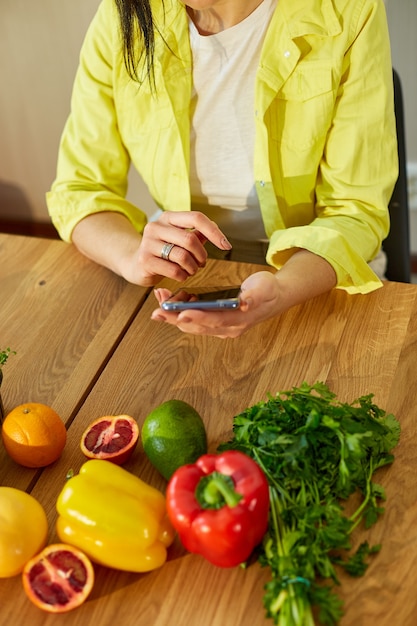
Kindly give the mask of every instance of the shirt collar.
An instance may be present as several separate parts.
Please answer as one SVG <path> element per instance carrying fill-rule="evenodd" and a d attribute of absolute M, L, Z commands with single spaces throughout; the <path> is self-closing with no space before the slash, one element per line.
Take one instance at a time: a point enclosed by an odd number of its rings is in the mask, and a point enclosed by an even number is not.
<path fill-rule="evenodd" d="M 334 36 L 340 34 L 342 29 L 340 21 L 335 11 L 333 0 L 311 0 L 309 3 L 304 0 L 279 0 L 277 11 L 281 10 L 286 21 L 290 37 L 294 38 L 311 34 L 322 36 Z"/>

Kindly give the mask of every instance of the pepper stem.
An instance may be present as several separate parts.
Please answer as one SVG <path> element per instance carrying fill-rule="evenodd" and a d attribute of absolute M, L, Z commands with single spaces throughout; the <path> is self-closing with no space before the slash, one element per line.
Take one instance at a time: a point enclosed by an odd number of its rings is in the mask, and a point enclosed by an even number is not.
<path fill-rule="evenodd" d="M 195 494 L 198 501 L 202 508 L 211 509 L 219 509 L 226 505 L 232 508 L 238 504 L 243 497 L 242 495 L 236 492 L 234 482 L 232 478 L 219 472 L 214 472 L 201 478 L 197 486 Z"/>

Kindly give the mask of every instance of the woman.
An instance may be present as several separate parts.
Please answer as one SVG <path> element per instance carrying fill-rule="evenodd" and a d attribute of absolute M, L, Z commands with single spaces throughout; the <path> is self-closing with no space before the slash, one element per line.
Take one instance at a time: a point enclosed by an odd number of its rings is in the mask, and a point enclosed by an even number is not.
<path fill-rule="evenodd" d="M 208 248 L 221 251 L 230 259 L 265 261 L 277 269 L 276 273 L 261 271 L 249 276 L 243 283 L 241 310 L 217 313 L 189 311 L 178 314 L 154 310 L 153 319 L 175 324 L 183 332 L 231 337 L 310 298 L 337 287 L 352 293 L 367 293 L 382 285 L 368 263 L 378 255 L 389 228 L 388 203 L 398 173 L 390 48 L 383 0 L 103 0 L 86 36 L 74 88 L 71 113 L 61 140 L 57 177 L 47 198 L 50 215 L 63 240 L 72 241 L 84 254 L 138 285 L 155 285 L 165 276 L 181 282 L 204 266 Z M 148 224 L 145 213 L 125 200 L 127 177 L 131 160 L 163 213 Z M 166 290 L 154 290 L 159 302 L 169 294 Z"/>

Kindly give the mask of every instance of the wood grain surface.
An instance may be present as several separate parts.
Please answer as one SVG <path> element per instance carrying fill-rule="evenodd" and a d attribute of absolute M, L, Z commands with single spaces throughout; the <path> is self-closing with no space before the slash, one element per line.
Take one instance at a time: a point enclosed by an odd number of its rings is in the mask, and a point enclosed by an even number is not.
<path fill-rule="evenodd" d="M 147 414 L 160 403 L 173 398 L 185 400 L 196 408 L 204 419 L 211 451 L 230 437 L 233 416 L 272 393 L 319 380 L 327 383 L 340 400 L 351 401 L 364 394 L 373 393 L 379 406 L 396 415 L 402 424 L 401 442 L 395 452 L 395 464 L 378 472 L 378 480 L 387 491 L 386 513 L 371 531 L 357 530 L 353 539 L 356 546 L 366 538 L 371 544 L 382 542 L 382 551 L 374 557 L 365 576 L 357 579 L 341 576 L 340 594 L 345 602 L 345 613 L 340 626 L 415 626 L 417 571 L 413 566 L 417 550 L 416 414 L 417 286 L 389 283 L 367 296 L 354 296 L 335 290 L 251 330 L 239 339 L 230 340 L 186 335 L 172 327 L 149 320 L 156 301 L 151 293 L 134 319 L 69 426 L 67 445 L 61 458 L 53 465 L 45 469 L 30 490 L 45 507 L 50 525 L 49 541 L 55 541 L 55 504 L 69 468 L 77 472 L 85 460 L 79 448 L 80 437 L 87 424 L 100 415 L 126 413 L 135 417 L 141 427 Z M 246 568 L 222 569 L 209 565 L 203 558 L 185 553 L 177 540 L 170 550 L 168 562 L 157 571 L 142 575 L 96 567 L 97 580 L 92 595 L 84 605 L 68 615 L 50 616 L 35 608 L 24 596 L 19 577 L 0 581 L 0 626 L 19 626 L 25 622 L 35 626 L 82 626 L 87 623 L 108 626 L 118 623 L 139 626 L 262 626 L 273 623 L 265 618 L 262 602 L 264 585 L 269 579 L 268 571 L 255 563 Z M 250 265 L 210 261 L 204 271 L 193 282 L 211 287 L 239 282 L 258 268 Z M 140 442 L 126 468 L 163 491 L 167 483 L 147 461 Z"/>
<path fill-rule="evenodd" d="M 89 261 L 76 251 L 74 247 L 59 241 L 0 234 L 0 349 L 10 348 L 16 352 L 3 368 L 4 379 L 1 388 L 5 414 L 18 405 L 27 402 L 39 402 L 53 406 L 65 423 L 69 424 L 143 301 L 147 290 L 127 283 L 107 270 Z M 14 476 L 13 486 L 26 489 L 36 477 L 37 471 L 17 467 L 5 453 L 4 448 L 0 445 L 0 484 Z"/>

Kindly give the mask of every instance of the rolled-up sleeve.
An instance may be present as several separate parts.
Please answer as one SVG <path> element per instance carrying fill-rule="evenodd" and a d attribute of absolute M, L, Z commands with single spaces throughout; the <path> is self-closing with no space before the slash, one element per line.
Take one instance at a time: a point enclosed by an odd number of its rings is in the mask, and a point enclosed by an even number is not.
<path fill-rule="evenodd" d="M 120 137 L 113 93 L 114 75 L 116 64 L 122 65 L 117 17 L 113 1 L 103 0 L 87 32 L 81 51 L 79 65 L 74 83 L 71 105 L 71 111 L 63 132 L 59 149 L 56 178 L 46 196 L 49 214 L 62 239 L 69 241 L 75 225 L 87 215 L 104 211 L 114 211 L 124 214 L 133 224 L 137 230 L 142 231 L 147 219 L 146 214 L 126 200 L 130 157 Z"/>

